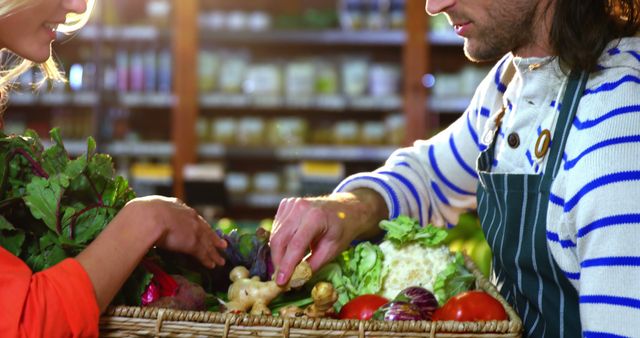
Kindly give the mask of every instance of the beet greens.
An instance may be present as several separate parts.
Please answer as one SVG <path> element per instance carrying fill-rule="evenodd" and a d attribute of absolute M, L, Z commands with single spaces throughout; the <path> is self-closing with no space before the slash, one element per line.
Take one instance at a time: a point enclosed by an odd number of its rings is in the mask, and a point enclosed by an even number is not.
<path fill-rule="evenodd" d="M 116 176 L 111 157 L 107 155 L 96 153 L 96 144 L 92 138 L 88 138 L 86 153 L 75 158 L 70 157 L 65 148 L 58 128 L 50 132 L 52 144 L 48 149 L 44 148 L 38 135 L 31 130 L 22 135 L 6 135 L 0 132 L 0 245 L 23 260 L 35 272 L 51 267 L 68 257 L 74 257 L 88 245 L 135 195 L 124 178 Z M 137 269 L 125 286 L 116 301 L 129 304 L 138 304 L 140 295 L 151 278 L 151 274 L 141 269 Z"/>

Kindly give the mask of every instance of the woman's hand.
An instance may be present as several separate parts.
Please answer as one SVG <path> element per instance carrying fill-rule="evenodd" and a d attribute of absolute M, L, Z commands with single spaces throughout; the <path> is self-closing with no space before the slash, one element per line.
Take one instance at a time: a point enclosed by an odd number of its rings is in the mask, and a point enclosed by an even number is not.
<path fill-rule="evenodd" d="M 380 231 L 377 225 L 380 220 L 386 218 L 388 211 L 382 198 L 376 193 L 370 190 L 359 190 L 352 193 L 340 193 L 324 197 L 308 198 L 293 198 L 285 199 L 281 202 L 276 215 L 270 240 L 271 253 L 274 265 L 278 271 L 276 282 L 280 285 L 286 284 L 296 266 L 310 249 L 311 253 L 308 261 L 314 271 L 318 269 L 348 247 L 352 241 L 358 237 L 371 237 Z"/>
<path fill-rule="evenodd" d="M 218 250 L 226 247 L 226 242 L 220 239 L 202 217 L 194 210 L 176 199 L 158 196 L 151 196 L 132 200 L 126 205 L 98 237 L 84 250 L 76 258 L 84 268 L 92 282 L 100 309 L 105 309 L 126 280 L 154 244 L 162 248 L 192 255 L 209 268 L 225 264 Z"/>
<path fill-rule="evenodd" d="M 163 233 L 154 244 L 158 247 L 172 251 L 188 254 L 196 258 L 206 267 L 213 268 L 217 265 L 222 265 L 226 264 L 218 251 L 225 249 L 227 244 L 223 239 L 219 238 L 208 223 L 193 209 L 189 207 L 178 199 L 160 196 L 151 196 L 132 200 L 125 208 L 133 208 L 132 214 L 141 222 L 150 222 L 163 229 Z"/>

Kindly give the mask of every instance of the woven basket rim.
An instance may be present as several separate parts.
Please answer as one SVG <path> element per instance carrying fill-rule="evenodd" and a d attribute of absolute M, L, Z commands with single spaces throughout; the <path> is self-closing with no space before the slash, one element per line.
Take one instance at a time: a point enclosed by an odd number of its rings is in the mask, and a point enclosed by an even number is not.
<path fill-rule="evenodd" d="M 101 319 L 101 327 L 117 327 L 118 319 L 130 319 L 147 320 L 155 323 L 156 328 L 161 328 L 164 323 L 178 324 L 197 323 L 224 325 L 227 332 L 230 327 L 248 327 L 255 328 L 259 327 L 282 328 L 287 331 L 296 329 L 307 330 L 321 330 L 367 332 L 401 332 L 405 333 L 418 332 L 454 332 L 477 333 L 508 333 L 517 334 L 522 332 L 522 321 L 511 307 L 484 275 L 480 272 L 471 259 L 465 256 L 465 266 L 476 276 L 476 288 L 485 291 L 498 300 L 504 307 L 509 319 L 501 321 L 484 321 L 468 322 L 446 321 L 388 321 L 370 320 L 366 321 L 354 320 L 343 320 L 327 318 L 288 318 L 265 316 L 255 316 L 247 314 L 229 314 L 205 311 L 187 311 L 147 307 L 134 307 L 124 306 L 110 307 Z"/>

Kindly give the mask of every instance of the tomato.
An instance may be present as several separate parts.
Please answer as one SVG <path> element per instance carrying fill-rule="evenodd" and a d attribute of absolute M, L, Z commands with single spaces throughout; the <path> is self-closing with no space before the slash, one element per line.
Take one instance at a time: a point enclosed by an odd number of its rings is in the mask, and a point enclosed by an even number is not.
<path fill-rule="evenodd" d="M 345 304 L 342 308 L 339 314 L 339 319 L 349 319 L 368 320 L 372 318 L 377 309 L 388 302 L 387 298 L 372 294 L 367 294 L 356 297 Z"/>
<path fill-rule="evenodd" d="M 435 311 L 432 317 L 433 321 L 439 320 L 472 321 L 507 320 L 508 317 L 501 303 L 497 300 L 485 292 L 481 291 L 469 291 L 458 294 L 450 299 L 440 308 Z"/>

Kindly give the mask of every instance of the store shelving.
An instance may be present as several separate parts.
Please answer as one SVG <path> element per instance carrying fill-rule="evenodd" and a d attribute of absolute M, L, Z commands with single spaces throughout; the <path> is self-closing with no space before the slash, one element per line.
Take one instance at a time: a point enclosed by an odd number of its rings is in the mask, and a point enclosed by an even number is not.
<path fill-rule="evenodd" d="M 407 38 L 407 33 L 402 30 L 350 31 L 340 30 L 306 31 L 279 31 L 274 31 L 257 32 L 245 31 L 240 32 L 220 31 L 203 31 L 203 41 L 223 43 L 237 42 L 256 44 L 317 45 L 340 46 L 340 45 L 357 46 L 390 46 L 401 47 L 405 45 Z M 426 32 L 424 40 L 433 45 L 450 46 L 461 46 L 463 43 L 463 39 L 451 32 Z"/>
<path fill-rule="evenodd" d="M 357 170 L 368 170 L 377 167 L 398 147 L 423 137 L 439 127 L 437 119 L 440 115 L 454 117 L 465 110 L 470 100 L 465 94 L 446 96 L 432 96 L 422 83 L 423 75 L 430 72 L 456 73 L 464 61 L 463 57 L 448 57 L 462 45 L 462 39 L 449 31 L 429 31 L 423 4 L 411 0 L 406 3 L 407 26 L 401 29 L 381 30 L 344 30 L 334 27 L 318 29 L 271 29 L 263 31 L 216 31 L 199 26 L 198 17 L 207 1 L 208 10 L 226 1 L 225 11 L 238 6 L 246 9 L 256 6 L 263 10 L 280 11 L 289 15 L 308 6 L 322 6 L 326 9 L 336 2 L 285 0 L 250 4 L 224 0 L 183 1 L 177 0 L 142 0 L 131 2 L 118 0 L 113 3 L 100 3 L 102 8 L 116 7 L 125 10 L 123 17 L 129 19 L 115 22 L 103 14 L 76 34 L 66 37 L 55 48 L 64 57 L 63 66 L 68 67 L 75 63 L 97 65 L 98 71 L 87 88 L 31 92 L 25 91 L 12 93 L 9 110 L 51 110 L 43 117 L 51 118 L 57 114 L 94 114 L 93 129 L 85 131 L 83 135 L 94 135 L 99 141 L 100 151 L 110 153 L 123 169 L 139 160 L 164 163 L 171 160 L 173 168 L 173 192 L 180 197 L 185 197 L 183 170 L 185 166 L 203 161 L 220 161 L 233 170 L 257 171 L 269 166 L 278 169 L 284 165 L 313 161 L 343 163 L 347 174 Z M 251 95 L 240 92 L 200 91 L 198 84 L 198 55 L 202 48 L 239 48 L 254 51 L 256 63 L 276 58 L 276 63 L 310 55 L 339 67 L 343 56 L 369 54 L 371 62 L 395 63 L 401 66 L 400 83 L 401 90 L 394 95 L 376 96 L 367 94 L 354 97 L 341 92 L 326 95 L 306 96 L 287 96 L 285 91 L 275 96 Z M 261 117 L 269 121 L 285 117 L 308 119 L 310 129 L 325 127 L 322 123 L 349 120 L 382 122 L 391 114 L 404 114 L 406 121 L 406 139 L 392 143 L 367 145 L 363 143 L 315 142 L 307 138 L 301 143 L 256 146 L 199 141 L 196 130 L 199 118 L 236 117 Z M 110 71 L 119 71 L 117 61 L 118 53 L 125 51 L 129 62 L 135 53 L 151 51 L 170 51 L 173 86 L 168 90 L 124 90 L 119 87 L 108 87 L 103 81 Z M 144 19 L 135 19 L 137 11 L 146 1 L 167 2 L 172 8 L 164 23 L 159 25 Z M 286 193 L 248 194 L 240 200 L 233 201 L 246 208 L 273 208 Z M 85 141 L 71 138 L 65 142 L 70 154 L 81 154 L 86 148 Z M 142 134 L 129 135 L 131 130 L 145 128 L 166 128 L 148 137 Z M 124 132 L 113 132 L 119 126 L 104 127 L 129 120 Z M 439 50 L 447 50 L 444 60 L 438 60 Z M 259 161 L 261 169 L 252 168 Z M 83 55 L 82 48 L 92 51 Z"/>

